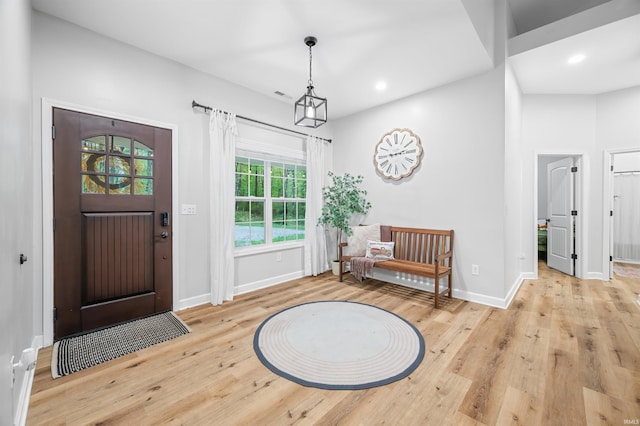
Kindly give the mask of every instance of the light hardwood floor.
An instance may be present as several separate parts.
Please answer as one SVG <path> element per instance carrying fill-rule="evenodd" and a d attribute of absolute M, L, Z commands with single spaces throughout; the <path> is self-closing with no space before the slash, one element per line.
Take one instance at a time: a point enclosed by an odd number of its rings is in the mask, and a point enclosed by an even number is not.
<path fill-rule="evenodd" d="M 191 334 L 53 381 L 50 372 L 51 347 L 39 352 L 28 415 L 28 425 L 99 424 L 150 425 L 317 425 L 508 425 L 604 425 L 638 424 L 640 417 L 640 308 L 636 303 L 640 280 L 616 278 L 610 282 L 577 279 L 550 270 L 540 264 L 540 280 L 524 282 L 508 311 L 446 298 L 441 309 L 434 310 L 432 296 L 398 286 L 371 281 L 360 284 L 350 279 L 341 284 L 331 275 L 302 279 L 243 295 L 218 307 L 202 306 L 177 313 L 194 330 Z M 368 303 L 393 311 L 413 323 L 424 335 L 428 350 L 422 363 L 409 377 L 386 386 L 358 391 L 329 391 L 303 387 L 271 373 L 256 357 L 251 344 L 256 327 L 268 316 L 288 306 L 310 301 L 339 299 Z"/>

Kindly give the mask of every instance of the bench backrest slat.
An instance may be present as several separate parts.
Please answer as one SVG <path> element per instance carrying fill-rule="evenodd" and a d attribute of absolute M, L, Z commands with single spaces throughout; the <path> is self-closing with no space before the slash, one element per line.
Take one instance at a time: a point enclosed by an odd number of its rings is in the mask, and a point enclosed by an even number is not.
<path fill-rule="evenodd" d="M 391 227 L 391 240 L 395 243 L 394 256 L 397 259 L 429 264 L 433 264 L 436 260 L 437 256 L 445 253 L 451 250 L 453 245 L 453 230 L 436 230 L 416 228 Z M 451 260 L 450 258 L 445 261 L 445 265 L 451 266 Z"/>

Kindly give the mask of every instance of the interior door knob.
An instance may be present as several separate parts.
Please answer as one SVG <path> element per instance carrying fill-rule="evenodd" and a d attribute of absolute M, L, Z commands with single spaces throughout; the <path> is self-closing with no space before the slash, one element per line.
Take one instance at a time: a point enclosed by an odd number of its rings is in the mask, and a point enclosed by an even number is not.
<path fill-rule="evenodd" d="M 167 231 L 163 231 L 160 236 L 162 237 L 160 238 L 166 239 L 168 236 L 169 235 Z"/>

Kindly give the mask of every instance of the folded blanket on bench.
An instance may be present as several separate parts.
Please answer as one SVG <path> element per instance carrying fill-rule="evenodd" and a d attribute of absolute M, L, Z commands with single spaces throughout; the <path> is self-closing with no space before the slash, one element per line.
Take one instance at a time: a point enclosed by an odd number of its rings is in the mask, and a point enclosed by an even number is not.
<path fill-rule="evenodd" d="M 367 276 L 372 276 L 373 268 L 376 263 L 384 261 L 385 260 L 377 260 L 372 258 L 360 257 L 350 257 L 350 269 L 351 273 L 358 281 L 362 282 L 364 278 L 367 278 Z"/>

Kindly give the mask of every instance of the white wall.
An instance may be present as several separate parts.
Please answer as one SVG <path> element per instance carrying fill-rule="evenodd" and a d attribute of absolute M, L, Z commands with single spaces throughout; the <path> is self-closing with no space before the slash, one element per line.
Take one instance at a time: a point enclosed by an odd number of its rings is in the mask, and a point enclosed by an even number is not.
<path fill-rule="evenodd" d="M 30 24 L 31 7 L 28 0 L 2 0 L 0 4 L 0 138 L 0 258 L 2 293 L 0 300 L 0 424 L 10 425 L 24 417 L 26 402 L 30 382 L 24 369 L 16 369 L 16 382 L 12 386 L 11 357 L 16 356 L 14 363 L 18 361 L 23 350 L 34 345 L 34 314 L 32 300 L 37 291 L 34 287 L 34 275 L 32 213 L 33 190 L 31 136 L 31 124 Z M 29 261 L 21 266 L 18 261 L 20 252 L 28 256 Z"/>
<path fill-rule="evenodd" d="M 607 265 L 609 232 L 605 213 L 608 209 L 606 176 L 604 168 L 608 151 L 640 148 L 640 87 L 598 95 L 525 95 L 523 104 L 524 182 L 524 222 L 534 224 L 538 212 L 533 209 L 534 191 L 534 166 L 536 154 L 549 154 L 562 156 L 583 154 L 582 175 L 584 187 L 582 191 L 583 209 L 578 215 L 584 222 L 584 238 L 582 246 L 586 252 L 582 254 L 585 264 L 584 278 L 608 279 Z M 530 241 L 524 241 L 527 257 L 533 261 L 534 233 L 530 232 Z M 526 268 L 535 271 L 535 266 L 532 261 Z"/>
<path fill-rule="evenodd" d="M 41 98 L 48 98 L 97 109 L 177 126 L 178 164 L 178 204 L 196 204 L 197 215 L 174 217 L 174 231 L 179 244 L 177 252 L 179 276 L 175 283 L 178 293 L 174 309 L 207 302 L 209 298 L 208 226 L 209 222 L 208 173 L 208 115 L 191 108 L 191 100 L 292 129 L 292 106 L 183 66 L 38 12 L 33 12 L 33 108 L 36 157 L 40 155 Z M 299 249 L 283 251 L 283 259 L 278 268 L 273 268 L 270 255 L 248 256 L 236 259 L 236 286 L 252 284 L 246 281 L 245 267 L 263 271 L 262 280 L 271 279 L 271 283 L 279 277 L 302 273 L 301 253 Z M 319 136 L 331 137 L 331 125 L 325 125 L 316 132 Z M 38 197 L 35 223 L 41 223 L 41 204 Z M 241 136 L 252 127 L 244 122 L 239 127 Z M 33 179 L 40 183 L 41 173 L 37 168 Z"/>
<path fill-rule="evenodd" d="M 335 121 L 334 171 L 364 176 L 364 188 L 368 190 L 372 208 L 365 222 L 405 226 L 455 230 L 454 269 L 454 288 L 457 296 L 500 305 L 504 300 L 504 219 L 505 97 L 504 66 L 490 72 L 413 96 L 342 119 Z M 422 164 L 411 177 L 397 183 L 385 180 L 376 173 L 373 163 L 373 150 L 382 135 L 392 129 L 403 127 L 410 128 L 421 137 L 424 153 Z M 480 276 L 471 275 L 471 264 L 480 265 Z"/>
<path fill-rule="evenodd" d="M 602 274 L 602 248 L 593 242 L 594 237 L 600 241 L 602 234 L 602 220 L 599 210 L 602 200 L 602 162 L 596 146 L 596 104 L 594 96 L 570 95 L 525 95 L 523 102 L 524 187 L 523 198 L 523 217 L 531 232 L 526 232 L 523 243 L 528 261 L 525 267 L 527 271 L 537 271 L 536 241 L 535 226 L 538 212 L 534 207 L 537 197 L 535 177 L 538 171 L 534 169 L 537 154 L 545 154 L 563 156 L 582 154 L 583 158 L 581 166 L 584 186 L 581 194 L 583 205 L 578 220 L 582 221 L 585 233 L 577 254 L 583 258 L 583 271 L 578 271 L 585 278 L 600 278 Z M 585 253 L 579 249 L 584 247 Z"/>
<path fill-rule="evenodd" d="M 522 165 L 523 161 L 522 130 L 522 94 L 516 78 L 508 62 L 505 67 L 505 148 L 504 175 L 505 197 L 504 211 L 505 223 L 505 270 L 504 293 L 509 300 L 513 298 L 523 278 L 530 278 L 521 274 L 526 260 L 522 248 L 524 236 L 523 209 L 523 193 L 522 188 L 523 182 Z"/>
<path fill-rule="evenodd" d="M 603 162 L 606 168 L 609 164 L 611 154 L 627 151 L 640 151 L 640 107 L 640 86 L 632 88 L 603 94 L 596 96 L 597 110 L 597 143 L 603 150 Z M 604 187 L 603 202 L 601 207 L 604 233 L 602 242 L 603 252 L 607 255 L 603 261 L 603 269 L 606 273 L 610 265 L 607 258 L 611 249 L 609 244 L 611 220 L 608 215 L 609 209 L 614 209 L 613 196 L 613 174 L 606 172 L 604 176 Z M 621 154 L 616 154 L 616 164 Z"/>
<path fill-rule="evenodd" d="M 596 96 L 597 112 L 597 128 L 596 138 L 598 146 L 606 150 L 616 150 L 636 148 L 640 148 L 640 85 L 633 88 L 606 93 Z"/>

